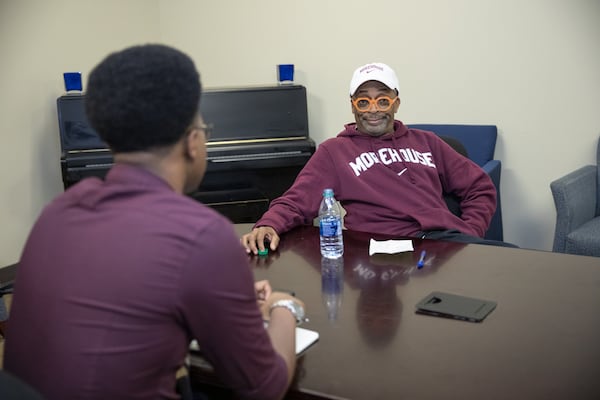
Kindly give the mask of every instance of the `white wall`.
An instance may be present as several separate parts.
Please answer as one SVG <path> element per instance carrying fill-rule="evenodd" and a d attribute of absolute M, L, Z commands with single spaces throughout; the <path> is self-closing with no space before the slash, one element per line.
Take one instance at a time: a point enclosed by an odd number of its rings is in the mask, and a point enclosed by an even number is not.
<path fill-rule="evenodd" d="M 27 235 L 41 208 L 63 189 L 59 166 L 60 154 L 56 108 L 56 98 L 64 93 L 62 73 L 66 71 L 81 71 L 85 79 L 93 66 L 110 51 L 136 43 L 158 40 L 158 9 L 156 1 L 138 0 L 99 0 L 0 0 L 0 181 L 2 185 L 0 192 L 0 266 L 16 262 Z"/>
<path fill-rule="evenodd" d="M 106 53 L 134 43 L 160 41 L 181 48 L 195 59 L 205 87 L 276 83 L 275 64 L 295 63 L 297 82 L 308 87 L 311 134 L 318 143 L 337 134 L 352 117 L 347 96 L 350 75 L 356 66 L 376 60 L 393 65 L 400 78 L 402 105 L 397 117 L 405 122 L 497 124 L 500 130 L 495 157 L 503 161 L 502 192 L 505 239 L 523 247 L 550 250 L 553 235 L 555 212 L 548 183 L 570 170 L 595 162 L 595 149 L 600 131 L 600 0 L 421 0 L 381 0 L 375 3 L 353 0 L 308 0 L 292 2 L 281 0 L 138 0 L 93 2 L 72 0 L 34 1 L 0 0 L 0 111 L 0 129 L 3 141 L 0 174 L 4 187 L 0 209 L 3 237 L 0 243 L 0 265 L 16 261 L 26 234 L 43 204 L 62 190 L 54 99 L 62 93 L 62 71 L 81 70 L 85 75 Z"/>

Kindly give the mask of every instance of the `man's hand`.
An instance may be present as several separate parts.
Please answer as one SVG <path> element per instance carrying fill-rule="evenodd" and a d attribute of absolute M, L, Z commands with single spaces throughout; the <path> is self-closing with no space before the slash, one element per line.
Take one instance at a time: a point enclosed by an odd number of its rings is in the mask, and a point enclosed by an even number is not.
<path fill-rule="evenodd" d="M 242 236 L 240 240 L 247 253 L 258 254 L 258 250 L 265 250 L 265 241 L 270 242 L 269 246 L 270 250 L 276 250 L 279 243 L 279 236 L 273 228 L 269 226 L 260 226 L 262 227 L 255 228 L 249 233 Z"/>

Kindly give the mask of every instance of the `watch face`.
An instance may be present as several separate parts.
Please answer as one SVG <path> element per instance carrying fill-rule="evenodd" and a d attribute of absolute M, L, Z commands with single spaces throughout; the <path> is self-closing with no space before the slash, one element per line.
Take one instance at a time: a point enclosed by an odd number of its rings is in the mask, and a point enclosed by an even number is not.
<path fill-rule="evenodd" d="M 304 311 L 303 307 L 301 306 L 297 303 L 293 301 L 292 302 L 295 311 L 295 315 L 298 323 L 300 323 L 304 321 L 305 312 Z"/>

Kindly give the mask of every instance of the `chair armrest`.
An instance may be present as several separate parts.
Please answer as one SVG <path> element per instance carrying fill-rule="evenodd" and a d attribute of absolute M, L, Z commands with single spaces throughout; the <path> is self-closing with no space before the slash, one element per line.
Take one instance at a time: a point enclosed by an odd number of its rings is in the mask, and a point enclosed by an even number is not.
<path fill-rule="evenodd" d="M 481 167 L 490 177 L 494 183 L 499 194 L 500 175 L 501 171 L 501 162 L 498 160 L 489 160 Z"/>
<path fill-rule="evenodd" d="M 550 186 L 554 200 L 556 209 L 556 224 L 553 251 L 558 252 L 564 252 L 566 240 L 566 236 L 575 229 L 595 217 L 596 212 L 597 192 L 597 173 L 598 167 L 593 165 L 589 165 L 578 169 L 550 183 Z"/>
<path fill-rule="evenodd" d="M 481 167 L 490 177 L 496 189 L 496 196 L 497 200 L 495 212 L 491 219 L 489 227 L 484 237 L 487 239 L 503 241 L 503 229 L 502 214 L 500 188 L 501 168 L 501 161 L 497 160 L 489 160 Z"/>

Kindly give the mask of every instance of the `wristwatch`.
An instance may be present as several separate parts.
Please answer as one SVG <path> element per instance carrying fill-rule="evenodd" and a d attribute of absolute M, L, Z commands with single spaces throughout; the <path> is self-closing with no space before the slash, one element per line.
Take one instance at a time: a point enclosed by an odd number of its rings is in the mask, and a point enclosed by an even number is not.
<path fill-rule="evenodd" d="M 283 299 L 275 302 L 271 305 L 269 310 L 270 312 L 275 308 L 282 307 L 288 309 L 292 314 L 295 317 L 297 325 L 299 325 L 303 322 L 306 321 L 304 308 L 298 303 L 292 300 L 288 299 Z"/>

